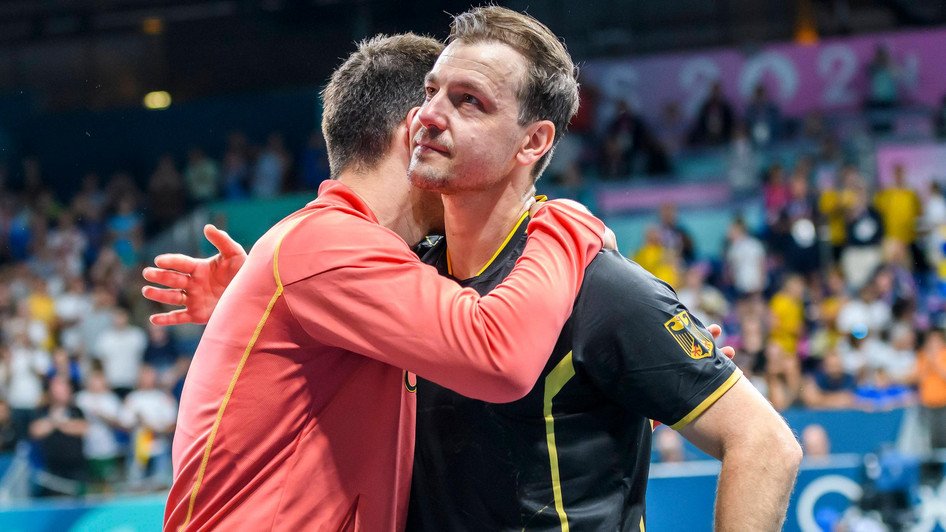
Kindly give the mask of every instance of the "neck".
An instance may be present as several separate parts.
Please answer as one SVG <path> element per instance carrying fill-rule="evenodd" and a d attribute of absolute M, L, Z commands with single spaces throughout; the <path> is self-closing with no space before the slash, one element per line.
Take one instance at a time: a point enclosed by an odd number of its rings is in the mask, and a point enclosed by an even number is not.
<path fill-rule="evenodd" d="M 381 225 L 397 233 L 408 245 L 412 246 L 419 242 L 428 232 L 429 223 L 424 217 L 424 213 L 415 208 L 415 196 L 425 193 L 410 186 L 406 174 L 406 166 L 401 162 L 388 157 L 368 172 L 361 172 L 354 170 L 347 170 L 341 173 L 337 180 L 347 186 L 367 204 Z"/>
<path fill-rule="evenodd" d="M 443 196 L 445 231 L 452 273 L 456 279 L 466 279 L 476 276 L 488 264 L 515 226 L 520 217 L 529 210 L 535 190 L 530 176 L 527 181 L 505 180 L 497 187 L 484 191 Z"/>

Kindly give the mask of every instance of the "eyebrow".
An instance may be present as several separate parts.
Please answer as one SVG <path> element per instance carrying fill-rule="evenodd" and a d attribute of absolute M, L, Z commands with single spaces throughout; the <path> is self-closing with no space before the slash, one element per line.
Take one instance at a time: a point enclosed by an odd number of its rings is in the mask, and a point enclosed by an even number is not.
<path fill-rule="evenodd" d="M 461 80 L 453 83 L 453 85 L 459 88 L 470 90 L 484 96 L 487 89 L 481 85 L 471 81 L 464 80 Z M 438 84 L 437 76 L 432 72 L 425 75 L 425 84 L 429 83 Z"/>

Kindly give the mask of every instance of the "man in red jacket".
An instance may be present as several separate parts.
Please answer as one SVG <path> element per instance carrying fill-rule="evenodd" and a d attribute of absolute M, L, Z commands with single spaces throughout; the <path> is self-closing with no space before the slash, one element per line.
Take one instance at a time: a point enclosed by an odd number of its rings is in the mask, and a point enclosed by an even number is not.
<path fill-rule="evenodd" d="M 165 530 L 401 530 L 404 526 L 413 459 L 415 399 L 410 371 L 474 398 L 500 402 L 514 400 L 528 392 L 542 369 L 555 340 L 547 331 L 560 329 L 569 315 L 585 269 L 601 248 L 604 225 L 586 213 L 563 202 L 541 208 L 529 225 L 530 243 L 509 279 L 485 298 L 439 275 L 435 269 L 420 262 L 406 243 L 416 243 L 440 216 L 439 197 L 412 188 L 405 177 L 410 154 L 410 111 L 424 96 L 418 89 L 442 47 L 434 41 L 409 34 L 366 41 L 334 74 L 324 93 L 323 125 L 334 179 L 322 185 L 318 198 L 278 223 L 258 240 L 211 315 L 185 382 L 173 448 L 174 478 L 165 513 Z M 184 292 L 164 292 L 177 303 L 183 302 Z"/>

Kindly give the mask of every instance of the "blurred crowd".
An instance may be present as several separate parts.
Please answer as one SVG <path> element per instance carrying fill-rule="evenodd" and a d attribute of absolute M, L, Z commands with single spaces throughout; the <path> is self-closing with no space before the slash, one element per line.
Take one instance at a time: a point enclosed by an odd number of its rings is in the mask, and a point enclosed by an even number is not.
<path fill-rule="evenodd" d="M 893 183 L 879 187 L 862 162 L 815 114 L 798 121 L 786 119 L 760 83 L 739 115 L 716 84 L 690 124 L 676 105 L 667 105 L 654 129 L 623 101 L 601 133 L 592 132 L 593 93 L 582 93 L 583 106 L 549 166 L 549 180 L 579 186 L 587 173 L 603 180 L 671 174 L 680 152 L 723 147 L 734 191 L 761 195 L 765 219 L 752 227 L 737 215 L 732 221 L 724 248 L 704 253 L 715 259 L 699 260 L 693 239 L 670 203 L 659 208 L 659 222 L 646 230 L 643 245 L 630 257 L 675 288 L 680 298 L 702 322 L 724 324 L 724 342 L 737 348 L 736 363 L 777 408 L 885 410 L 920 403 L 928 413 L 933 447 L 946 447 L 946 347 L 942 327 L 946 313 L 946 200 L 935 182 L 928 190 L 911 190 L 904 168 L 895 168 Z M 162 156 L 149 176 L 115 172 L 105 179 L 94 171 L 79 177 L 78 191 L 65 198 L 50 188 L 40 160 L 27 156 L 15 167 L 0 167 L 0 451 L 26 450 L 36 470 L 35 491 L 41 494 L 70 494 L 167 488 L 170 480 L 170 444 L 182 385 L 195 345 L 146 320 L 156 309 L 140 295 L 143 242 L 170 227 L 194 207 L 217 200 L 263 199 L 298 190 L 314 191 L 330 174 L 321 132 L 289 142 L 276 132 L 257 143 L 234 131 L 222 152 L 214 155 L 195 145 L 184 157 Z M 897 68 L 882 47 L 868 68 L 870 87 L 863 104 L 868 111 L 899 106 Z M 811 139 L 818 149 L 795 160 L 758 167 L 752 154 L 793 138 Z M 946 98 L 931 120 L 933 134 L 946 137 Z M 654 445 L 676 457 L 678 442 L 661 430 Z M 880 120 L 871 133 L 882 134 L 886 126 Z"/>
<path fill-rule="evenodd" d="M 0 452 L 21 448 L 39 473 L 32 478 L 34 493 L 50 495 L 164 489 L 170 484 L 170 442 L 176 421 L 177 403 L 194 344 L 177 340 L 172 329 L 150 324 L 147 317 L 156 309 L 140 295 L 142 265 L 151 258 L 141 256 L 144 240 L 170 226 L 194 206 L 219 199 L 266 198 L 299 188 L 314 190 L 329 174 L 321 134 L 313 134 L 297 159 L 288 152 L 280 134 L 271 134 L 262 146 L 251 145 L 241 133 L 233 133 L 219 161 L 195 146 L 183 161 L 164 155 L 148 179 L 116 171 L 105 183 L 96 172 L 83 175 L 78 193 L 65 200 L 48 186 L 39 160 L 27 156 L 14 171 L 0 174 Z"/>
<path fill-rule="evenodd" d="M 547 172 L 549 179 L 567 186 L 579 186 L 590 181 L 618 181 L 645 176 L 661 177 L 675 174 L 678 160 L 681 155 L 723 151 L 729 164 L 730 181 L 735 189 L 751 192 L 760 183 L 753 164 L 761 151 L 780 143 L 805 142 L 818 144 L 818 157 L 835 158 L 842 155 L 842 140 L 831 128 L 824 114 L 814 111 L 803 117 L 786 116 L 764 82 L 758 83 L 745 101 L 734 101 L 725 95 L 720 82 L 711 85 L 693 118 L 686 118 L 681 102 L 669 102 L 662 107 L 652 123 L 624 99 L 613 102 L 615 110 L 609 118 L 596 125 L 596 108 L 606 102 L 593 86 L 581 87 L 581 109 L 570 125 L 569 133 L 556 149 L 556 155 Z M 884 134 L 893 131 L 896 121 L 891 112 L 911 104 L 904 97 L 903 69 L 885 46 L 878 46 L 872 59 L 864 68 L 868 84 L 862 99 L 863 116 L 867 117 L 871 134 Z M 929 129 L 937 138 L 946 138 L 946 95 L 929 117 Z"/>

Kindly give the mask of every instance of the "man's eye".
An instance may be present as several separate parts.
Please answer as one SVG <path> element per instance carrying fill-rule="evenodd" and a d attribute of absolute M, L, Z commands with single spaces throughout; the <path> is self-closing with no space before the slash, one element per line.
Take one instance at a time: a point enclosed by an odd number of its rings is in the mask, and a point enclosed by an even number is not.
<path fill-rule="evenodd" d="M 470 94 L 464 94 L 463 97 L 463 101 L 464 103 L 479 104 L 479 100 L 475 97 Z"/>
<path fill-rule="evenodd" d="M 428 99 L 436 94 L 436 89 L 432 87 L 427 87 L 426 86 L 425 91 L 426 96 Z"/>

